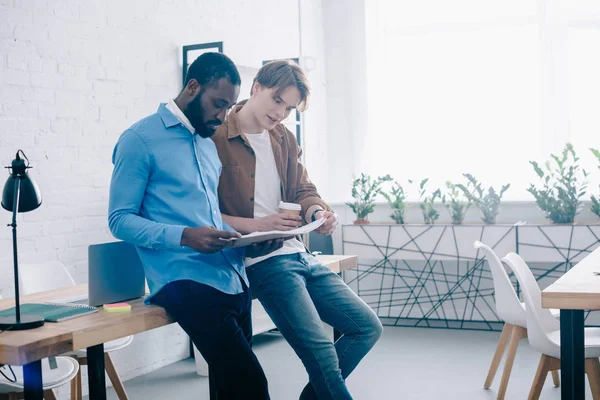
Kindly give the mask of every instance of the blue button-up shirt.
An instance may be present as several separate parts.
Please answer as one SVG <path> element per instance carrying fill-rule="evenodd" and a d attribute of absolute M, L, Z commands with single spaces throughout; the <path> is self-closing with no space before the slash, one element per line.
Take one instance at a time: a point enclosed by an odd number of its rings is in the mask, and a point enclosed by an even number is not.
<path fill-rule="evenodd" d="M 109 227 L 115 237 L 135 245 L 142 261 L 151 293 L 146 302 L 168 283 L 179 280 L 191 280 L 211 286 L 227 294 L 243 293 L 241 278 L 248 285 L 243 262 L 243 250 L 227 248 L 212 254 L 202 254 L 180 244 L 184 227 L 212 226 L 221 230 L 233 230 L 222 220 L 217 194 L 221 165 L 215 145 L 212 140 L 190 132 L 162 103 L 156 113 L 139 121 L 121 135 L 113 152 L 114 169 L 111 182 L 109 206 Z"/>

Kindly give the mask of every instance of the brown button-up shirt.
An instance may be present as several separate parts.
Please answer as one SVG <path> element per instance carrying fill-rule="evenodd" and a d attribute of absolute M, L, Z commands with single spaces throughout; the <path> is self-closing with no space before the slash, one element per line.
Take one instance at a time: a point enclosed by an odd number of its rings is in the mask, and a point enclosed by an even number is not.
<path fill-rule="evenodd" d="M 225 120 L 212 137 L 217 148 L 219 157 L 223 165 L 218 189 L 220 209 L 223 214 L 248 218 L 254 218 L 255 174 L 256 160 L 253 150 L 244 133 L 240 130 L 237 113 L 243 106 L 243 102 L 234 107 Z M 301 214 L 308 223 L 317 209 L 331 210 L 329 206 L 320 197 L 315 186 L 310 180 L 304 166 L 300 161 L 302 151 L 293 135 L 284 125 L 279 123 L 269 133 L 276 165 L 281 183 L 281 197 L 284 202 L 299 203 L 302 208 Z"/>

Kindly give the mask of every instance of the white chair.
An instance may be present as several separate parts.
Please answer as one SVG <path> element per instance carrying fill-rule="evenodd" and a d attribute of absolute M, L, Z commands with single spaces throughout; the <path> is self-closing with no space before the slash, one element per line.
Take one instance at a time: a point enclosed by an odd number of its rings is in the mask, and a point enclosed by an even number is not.
<path fill-rule="evenodd" d="M 482 251 L 488 261 L 492 275 L 494 285 L 496 310 L 498 317 L 505 322 L 497 347 L 484 384 L 484 388 L 489 389 L 491 386 L 508 342 L 508 351 L 506 357 L 504 369 L 497 396 L 498 400 L 504 399 L 518 346 L 520 340 L 527 337 L 527 322 L 524 304 L 519 300 L 506 271 L 501 261 L 494 251 L 488 246 L 476 240 L 474 247 Z M 555 386 L 559 386 L 560 383 L 557 371 L 552 373 Z"/>
<path fill-rule="evenodd" d="M 70 357 L 64 357 L 60 356 L 56 358 L 57 368 L 51 370 L 48 359 L 42 359 L 42 374 L 44 397 L 45 400 L 56 400 L 56 396 L 52 390 L 73 381 L 79 372 L 79 365 L 77 361 Z M 19 366 L 11 366 L 17 382 L 10 382 L 0 374 L 0 399 L 6 399 L 11 400 L 21 398 L 20 394 L 22 394 L 24 390 L 23 368 Z M 1 369 L 6 376 L 12 379 L 13 375 L 6 366 Z"/>
<path fill-rule="evenodd" d="M 27 294 L 72 286 L 77 285 L 64 265 L 58 261 L 52 261 L 44 264 L 29 264 L 21 265 L 19 269 L 20 281 L 21 290 L 23 294 Z M 110 355 L 108 353 L 122 349 L 130 345 L 133 340 L 133 336 L 127 336 L 127 337 L 108 342 L 104 344 L 105 357 L 105 368 L 107 373 L 120 400 L 127 400 L 128 396 Z M 81 375 L 80 372 L 72 382 L 71 387 L 71 400 L 81 400 L 82 396 L 81 381 Z M 87 365 L 87 354 L 85 349 L 81 349 L 67 354 L 66 355 L 75 359 L 81 365 Z"/>
<path fill-rule="evenodd" d="M 54 389 L 73 381 L 79 372 L 79 365 L 76 360 L 69 357 L 55 357 L 56 361 L 56 368 L 51 370 L 48 359 L 42 359 L 42 381 L 45 400 L 57 400 L 53 390 Z M 0 369 L 11 381 L 14 377 L 15 382 L 8 381 L 4 376 L 0 375 L 0 400 L 8 399 L 13 400 L 19 399 L 24 390 L 23 368 L 20 366 L 11 366 L 12 373 L 7 365 Z"/>
<path fill-rule="evenodd" d="M 539 365 L 528 399 L 534 400 L 538 399 L 541 393 L 543 384 L 549 371 L 556 371 L 560 369 L 560 324 L 554 317 L 550 311 L 541 307 L 541 291 L 533 274 L 523 259 L 515 253 L 510 253 L 502 259 L 514 272 L 521 286 L 525 304 L 528 328 L 528 339 L 531 346 L 542 353 Z M 585 328 L 585 371 L 587 375 L 594 400 L 600 400 L 600 363 L 598 359 L 600 355 L 600 328 Z"/>

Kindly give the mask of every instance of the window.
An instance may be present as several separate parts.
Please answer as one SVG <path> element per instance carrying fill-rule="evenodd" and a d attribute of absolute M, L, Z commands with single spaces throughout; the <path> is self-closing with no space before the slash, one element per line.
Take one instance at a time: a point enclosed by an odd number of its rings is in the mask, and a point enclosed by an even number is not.
<path fill-rule="evenodd" d="M 588 191 L 598 195 L 597 163 L 590 156 L 588 147 L 600 149 L 600 29 L 570 28 L 568 32 L 568 70 L 569 90 L 568 95 L 569 139 L 581 155 L 587 170 L 592 172 L 591 179 L 592 184 Z"/>
<path fill-rule="evenodd" d="M 377 0 L 369 3 L 367 29 L 369 127 L 367 144 L 363 150 L 361 170 L 376 175 L 389 173 L 401 182 L 430 178 L 430 188 L 443 187 L 446 180 L 463 182 L 462 173 L 471 173 L 486 185 L 499 188 L 502 184 L 511 183 L 511 189 L 504 195 L 507 200 L 534 200 L 525 188 L 539 181 L 528 161 L 545 161 L 551 152 L 560 152 L 568 140 L 573 143 L 585 168 L 592 172 L 590 190 L 597 193 L 600 172 L 588 147 L 600 147 L 600 112 L 600 8 L 596 2 L 515 0 L 505 1 L 459 0 L 450 2 L 442 0 L 413 1 L 405 0 Z M 411 201 L 418 198 L 417 190 L 410 190 Z"/>

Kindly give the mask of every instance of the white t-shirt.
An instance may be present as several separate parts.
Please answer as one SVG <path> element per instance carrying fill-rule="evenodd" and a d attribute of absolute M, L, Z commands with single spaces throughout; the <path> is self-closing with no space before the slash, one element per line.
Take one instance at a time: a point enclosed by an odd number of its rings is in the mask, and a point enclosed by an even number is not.
<path fill-rule="evenodd" d="M 274 156 L 269 133 L 266 130 L 261 133 L 245 135 L 255 153 L 256 162 L 255 177 L 254 212 L 254 218 L 260 218 L 279 213 L 279 204 L 281 200 L 281 181 L 277 169 Z M 295 238 L 285 241 L 281 248 L 265 256 L 253 258 L 246 258 L 245 261 L 247 267 L 267 259 L 274 256 L 289 254 L 293 254 L 306 251 L 302 242 Z"/>

